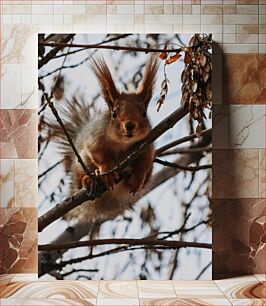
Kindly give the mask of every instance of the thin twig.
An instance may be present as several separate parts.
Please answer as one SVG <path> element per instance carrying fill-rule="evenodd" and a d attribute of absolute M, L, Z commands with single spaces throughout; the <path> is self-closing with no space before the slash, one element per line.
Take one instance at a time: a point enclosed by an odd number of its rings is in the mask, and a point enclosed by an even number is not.
<path fill-rule="evenodd" d="M 47 93 L 44 93 L 44 96 L 52 112 L 56 118 L 56 119 L 60 125 L 64 132 L 70 145 L 76 156 L 83 169 L 88 176 L 93 177 L 86 165 L 85 165 L 76 148 L 63 123 L 53 103 L 50 98 L 49 98 Z"/>
<path fill-rule="evenodd" d="M 57 162 L 51 166 L 46 170 L 39 175 L 38 178 L 39 179 L 46 175 L 46 174 L 58 166 L 63 160 L 61 160 Z"/>
<path fill-rule="evenodd" d="M 178 165 L 178 164 L 166 161 L 163 161 L 157 158 L 155 158 L 154 161 L 156 163 L 166 166 L 182 170 L 187 171 L 195 171 L 208 169 L 212 167 L 212 165 L 203 165 L 194 167 L 192 166 L 186 166 Z"/>
<path fill-rule="evenodd" d="M 74 269 L 70 271 L 65 273 L 60 273 L 60 276 L 63 277 L 70 275 L 74 273 L 83 272 L 93 273 L 94 272 L 99 272 L 99 270 L 97 269 Z"/>
<path fill-rule="evenodd" d="M 119 35 L 109 39 L 107 39 L 97 44 L 98 45 L 100 45 L 114 41 L 121 40 L 119 39 L 125 38 L 134 34 L 121 34 L 123 35 Z M 82 48 L 74 51 L 69 52 L 68 55 L 71 55 L 76 53 L 79 52 L 86 50 L 88 49 L 86 48 Z M 61 57 L 65 56 L 65 54 L 59 54 L 61 55 L 54 56 L 52 59 L 60 58 Z"/>
<path fill-rule="evenodd" d="M 161 153 L 173 147 L 178 145 L 196 138 L 198 138 L 198 135 L 196 134 L 191 134 L 193 135 L 186 136 L 172 142 L 167 144 L 156 150 L 156 156 L 160 156 Z M 211 135 L 212 131 L 211 127 L 210 129 L 209 129 L 202 131 L 201 136 L 210 135 Z"/>
<path fill-rule="evenodd" d="M 62 47 L 63 46 L 56 46 L 55 48 L 51 50 L 48 54 L 38 61 L 38 69 L 39 69 L 46 64 L 59 52 Z M 62 38 L 62 42 L 63 44 L 68 42 L 70 40 L 76 35 L 74 34 L 70 34 Z M 39 45 L 42 45 L 42 42 L 39 42 Z"/>
<path fill-rule="evenodd" d="M 198 275 L 196 278 L 196 280 L 199 280 L 200 278 L 207 269 L 211 266 L 212 262 L 209 262 L 202 270 Z"/>
<path fill-rule="evenodd" d="M 211 152 L 212 148 L 211 146 L 208 146 L 204 148 L 190 148 L 192 147 L 184 148 L 180 148 L 167 151 L 161 153 L 157 156 L 162 156 L 178 154 L 187 154 L 199 152 Z"/>
<path fill-rule="evenodd" d="M 58 43 L 41 42 L 43 41 L 39 42 L 39 45 L 53 47 L 58 47 L 62 48 L 63 47 L 80 48 L 93 49 L 91 48 L 104 49 L 118 50 L 131 51 L 135 51 L 148 53 L 151 52 L 176 52 L 180 52 L 184 49 L 182 48 L 171 49 L 151 48 L 132 47 L 126 46 L 115 46 L 109 45 L 89 44 L 78 44 Z"/>

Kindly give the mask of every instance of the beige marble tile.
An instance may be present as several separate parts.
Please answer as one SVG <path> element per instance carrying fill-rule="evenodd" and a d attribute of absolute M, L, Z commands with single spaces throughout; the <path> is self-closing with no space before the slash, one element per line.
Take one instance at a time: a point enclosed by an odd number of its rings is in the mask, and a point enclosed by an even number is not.
<path fill-rule="evenodd" d="M 225 297 L 224 296 L 220 290 L 213 281 L 172 281 L 173 286 L 175 290 L 176 294 L 178 298 L 196 298 L 198 299 L 203 298 L 203 299 L 207 297 L 211 299 L 222 299 Z"/>
<path fill-rule="evenodd" d="M 260 0 L 236 0 L 236 4 L 246 5 L 247 3 L 249 5 L 254 4 L 258 4 Z"/>
<path fill-rule="evenodd" d="M 201 32 L 212 33 L 212 34 L 221 33 L 223 32 L 222 29 L 223 28 L 222 25 L 210 25 L 202 24 L 201 27 Z M 213 39 L 213 42 L 217 42 L 216 39 Z M 214 73 L 214 70 L 213 71 Z"/>
<path fill-rule="evenodd" d="M 227 280 L 226 282 L 224 281 L 216 281 L 217 285 L 228 299 L 259 299 L 266 298 L 266 287 L 261 283 L 257 281 L 258 282 L 241 282 L 231 281 Z"/>
<path fill-rule="evenodd" d="M 145 23 L 148 24 L 160 24 L 163 26 L 170 24 L 175 24 L 182 23 L 183 17 L 184 16 L 172 14 L 173 15 L 166 15 L 154 14 L 152 15 L 145 15 Z"/>
<path fill-rule="evenodd" d="M 266 153 L 265 149 L 260 149 L 259 152 L 259 197 L 264 198 L 266 198 L 266 191 L 265 187 L 266 187 L 266 172 L 265 155 Z"/>
<path fill-rule="evenodd" d="M 19 108 L 24 107 L 21 105 L 22 99 L 22 82 L 21 78 L 22 72 L 22 68 L 21 64 L 8 64 L 6 63 L 1 65 L 1 108 L 10 109 L 15 108 Z"/>
<path fill-rule="evenodd" d="M 144 281 L 140 280 L 138 281 L 137 282 L 138 288 L 139 298 L 176 298 L 176 295 L 172 284 L 171 281 Z"/>
<path fill-rule="evenodd" d="M 231 43 L 236 43 L 236 39 L 237 35 L 234 33 L 224 33 L 223 36 L 223 43 L 228 43 L 233 44 Z"/>
<path fill-rule="evenodd" d="M 164 10 L 164 8 L 163 4 L 161 5 L 156 4 L 152 5 L 153 4 L 147 4 L 146 6 L 145 4 L 145 9 L 144 14 L 146 15 L 163 14 Z"/>
<path fill-rule="evenodd" d="M 199 26 L 200 22 L 200 15 L 193 15 L 183 14 L 183 23 L 184 25 L 187 24 L 191 25 L 196 24 L 198 24 Z"/>
<path fill-rule="evenodd" d="M 6 286 L 2 293 L 2 298 L 23 299 L 87 299 L 96 298 L 98 289 L 99 281 L 66 281 L 68 280 L 60 281 L 40 281 L 27 283 L 23 282 L 17 283 L 11 283 Z"/>
<path fill-rule="evenodd" d="M 206 15 L 211 15 L 222 14 L 223 12 L 223 10 L 222 5 L 218 5 L 219 4 L 215 5 L 201 5 L 201 12 L 203 15 L 208 14 Z"/>
<path fill-rule="evenodd" d="M 223 286 L 226 286 L 226 284 L 233 283 L 240 283 L 253 282 L 257 282 L 255 275 L 251 274 L 248 275 L 236 276 L 229 277 L 224 279 L 216 280 L 214 282 Z"/>
<path fill-rule="evenodd" d="M 233 306 L 239 305 L 252 306 L 265 306 L 266 304 L 266 300 L 264 299 L 229 299 L 229 300 Z"/>
<path fill-rule="evenodd" d="M 241 15 L 244 14 L 253 15 L 251 14 L 256 15 L 257 15 L 259 11 L 259 9 L 258 5 L 246 5 L 240 4 L 242 5 L 237 5 L 237 11 L 236 9 L 237 14 Z"/>
<path fill-rule="evenodd" d="M 237 36 L 237 43 L 242 44 L 258 44 L 259 42 L 259 36 L 256 32 L 256 34 L 244 33 L 238 33 Z"/>
<path fill-rule="evenodd" d="M 75 305 L 80 306 L 82 305 L 87 306 L 96 305 L 96 299 L 32 299 L 28 298 L 30 299 L 2 299 L 1 301 L 1 305 L 6 305 L 11 306 L 15 305 L 36 306 L 46 306 L 53 305 L 71 306 Z"/>
<path fill-rule="evenodd" d="M 22 78 L 21 104 L 23 108 L 30 109 L 37 109 L 38 107 L 38 87 L 37 62 L 36 60 L 33 64 L 28 63 L 22 64 L 22 74 L 21 78 Z"/>
<path fill-rule="evenodd" d="M 212 234 L 213 242 L 213 257 L 212 255 L 213 279 L 227 278 L 218 282 L 226 284 L 229 282 L 234 283 L 257 282 L 257 279 L 251 274 L 258 273 L 263 273 L 265 270 L 265 246 L 264 239 L 265 231 L 264 231 L 266 220 L 265 203 L 264 199 L 212 199 L 213 221 L 213 230 Z M 247 276 L 233 277 L 235 275 L 242 275 Z"/>
<path fill-rule="evenodd" d="M 223 25 L 223 33 L 234 34 L 235 34 L 237 30 L 236 25 L 225 25 L 227 24 Z"/>
<path fill-rule="evenodd" d="M 1 160 L 0 163 L 1 163 L 0 168 L 0 188 L 1 190 L 0 195 L 1 193 L 0 207 L 14 207 L 15 203 L 14 192 L 15 194 L 15 164 L 14 160 Z"/>
<path fill-rule="evenodd" d="M 222 15 L 204 15 L 204 18 L 201 19 L 201 23 L 204 24 L 211 24 L 209 25 L 215 24 L 215 25 L 219 24 L 223 24 Z"/>
<path fill-rule="evenodd" d="M 239 150 L 213 150 L 213 198 L 257 198 L 258 196 L 259 183 L 258 172 L 258 149 L 241 149 Z"/>
<path fill-rule="evenodd" d="M 265 104 L 264 97 L 264 64 L 263 57 L 258 54 L 225 54 L 223 60 L 223 103 L 228 104 Z M 235 53 L 243 52 L 246 50 L 240 47 L 239 51 L 235 51 Z M 235 48 L 239 45 L 234 43 L 233 47 Z M 250 44 L 252 46 L 258 47 L 258 45 Z"/>
<path fill-rule="evenodd" d="M 237 32 L 241 34 L 247 34 L 245 33 L 251 34 L 255 34 L 259 33 L 259 29 L 258 25 L 250 25 L 246 24 L 248 25 L 237 25 Z"/>
<path fill-rule="evenodd" d="M 209 305 L 214 306 L 219 305 L 224 306 L 231 305 L 229 301 L 225 299 L 208 299 L 207 297 L 203 299 L 192 299 L 194 298 L 188 299 L 175 299 L 165 298 L 155 299 L 157 298 L 149 299 L 140 299 L 140 306 L 154 306 L 158 305 L 163 306 L 161 305 L 170 306 L 186 306 L 190 305 L 191 306 L 198 306 L 196 305 L 203 306 L 207 306 Z"/>
<path fill-rule="evenodd" d="M 137 282 L 135 281 L 100 281 L 98 294 L 98 298 L 101 299 L 124 299 L 131 299 L 138 298 L 137 286 Z"/>
<path fill-rule="evenodd" d="M 182 10 L 183 14 L 188 15 L 188 14 L 192 14 L 192 5 L 190 4 L 185 4 L 183 1 L 183 9 Z M 188 3 L 187 1 L 186 3 Z"/>
<path fill-rule="evenodd" d="M 223 7 L 223 12 L 224 16 L 226 14 L 235 14 L 236 12 L 236 6 L 234 5 L 228 4 L 224 4 Z"/>
<path fill-rule="evenodd" d="M 244 15 L 231 14 L 227 15 L 223 15 L 223 23 L 226 24 L 258 24 L 258 16 L 256 15 Z"/>
<path fill-rule="evenodd" d="M 254 275 L 258 281 L 259 280 L 261 282 L 265 282 L 266 280 L 266 274 L 254 274 Z"/>
<path fill-rule="evenodd" d="M 91 5 L 87 5 L 86 10 L 87 15 L 106 15 L 107 10 L 106 6 L 98 4 L 95 4 Z"/>
<path fill-rule="evenodd" d="M 33 15 L 38 14 L 45 14 L 43 15 L 49 14 L 53 14 L 54 12 L 54 7 L 53 5 L 45 4 L 37 4 L 33 3 L 32 6 L 32 13 Z"/>
<path fill-rule="evenodd" d="M 139 306 L 139 300 L 137 299 L 119 299 L 115 298 L 107 299 L 98 298 L 97 301 L 97 305 L 113 305 L 120 306 L 118 305 L 125 306 Z"/>
<path fill-rule="evenodd" d="M 266 125 L 265 118 L 266 117 L 265 110 L 265 105 L 229 105 L 229 125 L 230 129 L 229 136 L 229 140 L 230 148 L 265 148 L 265 123 Z"/>
<path fill-rule="evenodd" d="M 0 146 L 0 154 L 1 158 L 16 158 L 33 159 L 37 157 L 37 110 L 10 110 L 0 109 L 0 131 L 1 135 Z"/>
<path fill-rule="evenodd" d="M 26 159 L 24 160 L 16 160 L 15 163 L 15 207 L 37 207 L 38 195 L 38 163 L 37 159 Z"/>
<path fill-rule="evenodd" d="M 34 63 L 37 56 L 37 34 L 38 30 L 39 30 L 37 26 L 29 25 L 5 25 L 2 30 L 1 45 L 1 59 L 3 63 Z"/>
<path fill-rule="evenodd" d="M 37 273 L 38 268 L 37 265 L 37 212 L 35 208 L 0 208 L 0 234 L 1 238 L 0 253 L 0 260 L 1 264 L 0 269 L 0 273 L 6 274 L 11 273 L 11 274 L 20 273 Z M 7 285 L 2 292 L 3 295 L 9 285 Z"/>

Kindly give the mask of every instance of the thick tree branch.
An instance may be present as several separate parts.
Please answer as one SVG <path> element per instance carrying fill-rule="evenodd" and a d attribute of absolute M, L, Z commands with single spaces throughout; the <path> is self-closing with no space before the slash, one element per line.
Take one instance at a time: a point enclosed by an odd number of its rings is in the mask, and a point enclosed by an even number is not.
<path fill-rule="evenodd" d="M 91 201 L 101 196 L 106 189 L 102 183 L 98 183 L 98 190 L 82 190 L 75 194 L 71 197 L 66 199 L 62 202 L 58 204 L 39 218 L 38 223 L 38 231 L 41 231 L 50 224 L 61 217 L 68 212 L 74 208 L 80 205 L 86 201 Z M 171 128 L 180 120 L 187 114 L 187 110 L 181 107 L 174 112 L 156 126 L 150 133 L 145 140 L 140 143 L 137 148 L 115 167 L 112 170 L 102 174 L 102 176 L 115 171 L 119 171 L 124 168 L 142 152 L 145 148 L 159 137 L 169 129 Z M 52 103 L 50 107 L 52 106 L 52 110 L 55 110 L 56 112 L 54 113 L 57 119 L 61 120 L 57 113 L 53 105 Z M 99 176 L 98 178 L 94 177 L 95 180 L 101 177 Z M 73 141 L 69 138 L 70 142 Z M 62 127 L 64 127 L 62 122 Z"/>
<path fill-rule="evenodd" d="M 115 167 L 111 170 L 107 172 L 102 174 L 103 175 L 112 173 L 120 170 L 124 168 L 129 165 L 130 162 L 137 158 L 140 153 L 158 138 L 168 130 L 171 128 L 187 114 L 188 112 L 189 111 L 182 107 L 179 107 L 179 108 L 162 121 L 155 127 L 154 127 L 150 133 L 145 139 L 145 140 L 139 143 L 136 149 L 132 152 L 122 161 L 118 163 L 116 167 Z"/>
<path fill-rule="evenodd" d="M 173 248 L 189 247 L 198 248 L 205 248 L 209 249 L 212 247 L 211 244 L 206 243 L 192 242 L 178 241 L 174 241 L 155 239 L 129 239 L 125 238 L 121 239 L 117 239 L 113 238 L 114 239 L 100 239 L 96 240 L 78 241 L 71 242 L 60 244 L 53 244 L 39 245 L 39 251 L 49 251 L 67 249 L 82 247 L 94 246 L 103 245 L 110 245 L 114 244 L 118 245 L 122 244 L 129 245 L 135 245 L 158 246 L 165 246 Z"/>
<path fill-rule="evenodd" d="M 55 239 L 54 239 L 52 243 L 55 244 L 61 243 L 63 241 L 67 242 L 79 240 L 87 235 L 91 230 L 94 225 L 91 223 L 78 223 L 71 227 L 67 228 L 66 230 Z M 182 170 L 174 168 L 165 167 L 159 171 L 159 172 L 152 176 L 151 180 L 149 183 L 148 188 L 141 192 L 136 195 L 136 202 L 141 198 L 165 182 L 178 174 Z M 64 250 L 60 251 L 42 252 L 39 253 L 39 274 L 42 275 L 54 269 L 54 264 L 57 259 L 66 251 Z M 188 165 L 192 163 L 197 163 L 202 156 L 201 152 L 194 152 L 196 153 L 188 154 L 184 155 L 176 159 L 175 162 L 182 165 Z M 210 133 L 203 136 L 198 143 L 192 145 L 191 148 L 204 147 L 211 143 L 211 133 Z M 99 225 L 105 222 L 107 220 L 99 220 Z"/>

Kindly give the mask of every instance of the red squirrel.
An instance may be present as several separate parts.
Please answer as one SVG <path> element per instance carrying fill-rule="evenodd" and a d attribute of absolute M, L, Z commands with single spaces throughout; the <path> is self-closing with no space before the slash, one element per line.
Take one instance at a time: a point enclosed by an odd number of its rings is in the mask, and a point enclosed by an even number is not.
<path fill-rule="evenodd" d="M 63 113 L 65 126 L 72 139 L 79 154 L 91 173 L 96 172 L 100 174 L 113 169 L 118 161 L 126 157 L 129 151 L 149 134 L 151 127 L 147 114 L 147 109 L 153 95 L 159 63 L 157 57 L 152 54 L 146 63 L 143 78 L 136 92 L 131 93 L 118 90 L 104 58 L 100 57 L 91 61 L 91 68 L 98 81 L 104 100 L 108 106 L 108 110 L 96 115 L 92 119 L 85 105 L 77 101 L 67 102 Z M 108 190 L 102 196 L 94 201 L 85 203 L 69 212 L 64 218 L 68 220 L 75 219 L 86 222 L 114 218 L 122 213 L 134 203 L 134 194 L 144 188 L 151 176 L 154 157 L 154 147 L 151 143 L 128 167 L 132 176 L 115 185 L 115 180 L 119 178 L 119 173 L 115 172 L 111 174 L 102 176 L 103 182 Z M 84 171 L 70 147 L 61 128 L 55 124 L 50 124 L 51 132 L 63 146 L 64 163 L 67 172 L 70 176 L 71 194 L 83 188 L 89 188 L 91 184 L 91 179 Z"/>

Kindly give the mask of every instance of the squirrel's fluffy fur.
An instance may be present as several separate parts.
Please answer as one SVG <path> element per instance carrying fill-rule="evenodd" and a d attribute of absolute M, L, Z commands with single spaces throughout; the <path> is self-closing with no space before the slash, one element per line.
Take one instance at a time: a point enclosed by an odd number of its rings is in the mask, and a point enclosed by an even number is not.
<path fill-rule="evenodd" d="M 99 58 L 91 62 L 91 67 L 101 88 L 103 97 L 108 106 L 108 111 L 98 114 L 92 119 L 90 115 L 89 109 L 86 104 L 75 99 L 70 102 L 65 102 L 64 107 L 58 111 L 63 119 L 66 128 L 76 148 L 87 167 L 92 172 L 102 173 L 112 169 L 118 161 L 126 157 L 129 151 L 148 135 L 151 128 L 146 112 L 153 93 L 158 65 L 157 57 L 151 55 L 146 65 L 142 81 L 136 93 L 118 92 L 110 72 L 103 58 Z M 119 173 L 103 176 L 103 180 L 108 190 L 101 197 L 92 202 L 86 202 L 65 215 L 65 220 L 76 219 L 80 222 L 92 222 L 112 219 L 122 213 L 134 203 L 134 193 L 144 188 L 151 175 L 154 156 L 154 149 L 152 144 L 146 149 L 125 169 L 130 173 L 130 177 L 115 185 L 115 179 L 119 178 Z M 61 147 L 64 158 L 65 170 L 70 176 L 70 193 L 72 194 L 84 187 L 90 187 L 91 182 L 79 163 L 67 140 L 60 126 L 54 122 L 49 122 L 50 134 Z"/>

